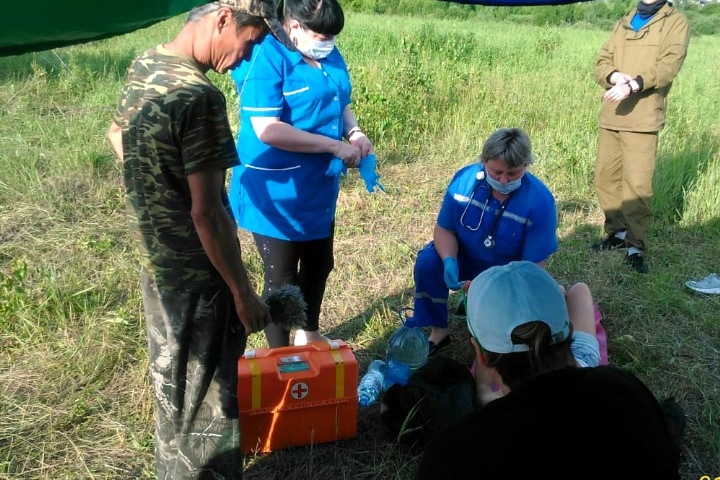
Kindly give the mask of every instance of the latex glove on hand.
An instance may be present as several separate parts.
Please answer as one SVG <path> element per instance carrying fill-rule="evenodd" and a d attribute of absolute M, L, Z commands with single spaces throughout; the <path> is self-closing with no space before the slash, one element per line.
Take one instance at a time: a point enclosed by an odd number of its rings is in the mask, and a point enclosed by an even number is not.
<path fill-rule="evenodd" d="M 444 272 L 444 280 L 448 288 L 452 290 L 459 290 L 462 288 L 463 284 L 459 282 L 459 269 L 458 264 L 456 259 L 452 257 L 447 257 L 443 260 Z"/>
<path fill-rule="evenodd" d="M 369 154 L 361 159 L 358 168 L 359 168 L 359 172 L 365 183 L 368 192 L 373 193 L 376 186 L 385 193 L 384 186 L 377 181 L 382 176 L 376 173 L 376 158 L 375 154 Z"/>
<path fill-rule="evenodd" d="M 332 176 L 345 175 L 347 172 L 347 168 L 344 164 L 342 158 L 334 157 L 330 162 L 329 166 L 325 174 L 327 176 Z"/>

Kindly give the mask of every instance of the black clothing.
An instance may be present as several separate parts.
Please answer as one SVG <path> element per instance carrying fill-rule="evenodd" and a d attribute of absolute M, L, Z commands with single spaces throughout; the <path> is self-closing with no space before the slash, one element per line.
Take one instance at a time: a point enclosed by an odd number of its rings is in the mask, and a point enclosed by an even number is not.
<path fill-rule="evenodd" d="M 637 9 L 638 14 L 642 19 L 646 19 L 656 14 L 667 2 L 667 0 L 659 0 L 653 3 L 649 4 L 642 3 L 642 1 L 638 2 Z"/>
<path fill-rule="evenodd" d="M 494 401 L 448 428 L 436 434 L 424 450 L 417 478 L 421 480 L 463 478 L 471 471 L 473 478 L 506 480 L 524 478 L 583 479 L 653 479 L 679 479 L 679 452 L 667 426 L 660 404 L 644 384 L 632 374 L 613 366 L 601 366 L 593 368 L 575 368 L 556 371 L 532 379 L 507 395 Z"/>
<path fill-rule="evenodd" d="M 306 241 L 290 241 L 253 233 L 257 249 L 263 262 L 264 274 L 264 286 L 261 298 L 267 299 L 270 293 L 286 285 L 297 285 L 300 289 L 307 306 L 306 312 L 307 316 L 306 325 L 303 329 L 309 331 L 319 331 L 319 320 L 322 302 L 328 278 L 334 267 L 334 255 L 333 251 L 334 235 L 326 238 Z M 264 330 L 270 348 L 289 346 L 290 326 L 280 323 L 270 322 Z"/>

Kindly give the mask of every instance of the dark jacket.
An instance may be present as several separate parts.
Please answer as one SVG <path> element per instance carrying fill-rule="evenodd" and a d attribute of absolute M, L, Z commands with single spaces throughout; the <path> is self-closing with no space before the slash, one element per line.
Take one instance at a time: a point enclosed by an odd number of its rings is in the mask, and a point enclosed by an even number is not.
<path fill-rule="evenodd" d="M 424 450 L 417 476 L 417 480 L 440 480 L 462 478 L 493 480 L 548 478 L 555 480 L 650 480 L 679 480 L 679 448 L 666 420 L 662 407 L 645 385 L 633 374 L 613 366 L 602 366 L 591 368 L 572 368 L 547 373 L 528 381 L 509 393 L 434 435 Z"/>

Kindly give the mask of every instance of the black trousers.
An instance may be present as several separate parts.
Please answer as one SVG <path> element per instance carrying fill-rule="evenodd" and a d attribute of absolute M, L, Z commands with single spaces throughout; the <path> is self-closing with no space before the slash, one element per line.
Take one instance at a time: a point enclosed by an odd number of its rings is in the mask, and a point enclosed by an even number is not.
<path fill-rule="evenodd" d="M 307 304 L 307 324 L 304 330 L 313 331 L 319 330 L 319 316 L 328 277 L 334 266 L 334 257 L 333 252 L 334 236 L 310 241 L 288 241 L 257 234 L 253 234 L 255 243 L 263 263 L 264 273 L 264 285 L 262 297 L 266 299 L 269 293 L 287 284 L 298 285 Z M 270 349 L 289 345 L 290 330 L 282 324 L 272 322 L 264 330 Z"/>

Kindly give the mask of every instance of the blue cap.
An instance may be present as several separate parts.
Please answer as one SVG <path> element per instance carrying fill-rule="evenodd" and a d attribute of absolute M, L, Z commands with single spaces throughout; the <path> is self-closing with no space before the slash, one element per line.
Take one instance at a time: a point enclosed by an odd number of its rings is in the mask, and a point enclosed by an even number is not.
<path fill-rule="evenodd" d="M 545 269 L 532 262 L 526 261 L 516 261 L 506 265 L 491 267 L 480 274 L 472 281 L 468 291 L 466 319 L 470 332 L 485 350 L 502 354 L 529 351 L 527 344 L 514 344 L 510 338 L 514 329 L 529 322 L 538 321 L 546 323 L 550 328 L 552 339 L 551 344 L 562 342 L 570 336 L 569 316 L 565 296 L 559 285 Z"/>

